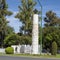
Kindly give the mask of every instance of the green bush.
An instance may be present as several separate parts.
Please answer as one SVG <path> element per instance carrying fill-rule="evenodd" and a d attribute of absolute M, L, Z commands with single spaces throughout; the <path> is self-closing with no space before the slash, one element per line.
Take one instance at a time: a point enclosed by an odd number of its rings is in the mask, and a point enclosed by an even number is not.
<path fill-rule="evenodd" d="M 52 49 L 51 53 L 52 55 L 56 55 L 57 53 L 57 43 L 54 41 L 52 44 Z"/>
<path fill-rule="evenodd" d="M 11 47 L 7 47 L 5 50 L 6 54 L 13 54 L 14 53 L 14 49 Z"/>
<path fill-rule="evenodd" d="M 11 34 L 7 36 L 4 40 L 4 46 L 7 47 L 11 46 L 12 45 L 18 45 L 21 41 L 20 40 L 20 36 L 19 36 L 16 34 Z"/>

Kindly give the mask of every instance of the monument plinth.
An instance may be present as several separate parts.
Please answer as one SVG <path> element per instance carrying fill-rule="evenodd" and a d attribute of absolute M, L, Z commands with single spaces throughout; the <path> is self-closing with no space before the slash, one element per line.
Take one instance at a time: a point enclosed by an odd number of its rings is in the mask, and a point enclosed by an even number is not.
<path fill-rule="evenodd" d="M 32 36 L 32 54 L 38 54 L 38 32 L 39 34 L 38 29 L 38 22 L 39 18 L 38 20 L 38 14 L 34 14 L 33 17 L 33 23 Z"/>

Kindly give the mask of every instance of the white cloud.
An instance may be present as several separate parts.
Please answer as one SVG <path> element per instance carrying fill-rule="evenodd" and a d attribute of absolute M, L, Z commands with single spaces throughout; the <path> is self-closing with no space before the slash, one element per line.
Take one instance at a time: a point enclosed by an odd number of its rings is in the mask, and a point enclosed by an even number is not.
<path fill-rule="evenodd" d="M 19 30 L 22 25 L 22 24 L 18 19 L 14 17 L 17 13 L 17 11 L 16 11 L 12 13 L 14 14 L 13 15 L 8 17 L 9 16 L 6 17 L 9 22 L 9 25 L 14 28 L 14 29 L 16 33 L 20 31 Z"/>

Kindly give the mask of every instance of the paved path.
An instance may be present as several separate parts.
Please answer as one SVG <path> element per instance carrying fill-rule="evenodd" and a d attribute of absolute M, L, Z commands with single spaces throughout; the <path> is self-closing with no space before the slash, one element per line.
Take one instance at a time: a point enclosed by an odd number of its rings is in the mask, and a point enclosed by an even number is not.
<path fill-rule="evenodd" d="M 0 56 L 0 60 L 60 60 L 60 59 L 52 59 L 40 58 L 36 58 L 24 57 L 16 57 L 4 56 Z"/>

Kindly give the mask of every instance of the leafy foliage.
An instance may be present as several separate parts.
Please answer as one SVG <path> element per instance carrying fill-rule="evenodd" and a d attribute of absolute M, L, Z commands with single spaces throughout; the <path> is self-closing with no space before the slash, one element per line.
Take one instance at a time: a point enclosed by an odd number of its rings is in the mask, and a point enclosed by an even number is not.
<path fill-rule="evenodd" d="M 4 43 L 4 44 L 7 48 L 7 46 L 16 45 L 20 44 L 18 43 L 22 41 L 20 41 L 20 36 L 19 36 L 15 34 L 10 34 L 5 38 Z"/>
<path fill-rule="evenodd" d="M 56 55 L 57 53 L 57 43 L 54 41 L 52 44 L 52 49 L 51 53 L 52 55 Z"/>
<path fill-rule="evenodd" d="M 7 26 L 6 36 L 7 35 L 12 34 L 13 33 L 14 35 L 14 28 L 9 26 Z"/>
<path fill-rule="evenodd" d="M 17 15 L 15 17 L 19 19 L 20 21 L 21 23 L 22 21 L 22 26 L 20 32 L 24 31 L 25 36 L 27 34 L 31 36 L 32 34 L 32 18 L 34 13 L 34 9 L 34 8 L 36 4 L 35 0 L 21 0 L 21 5 L 17 7 L 19 7 L 19 11 Z M 37 10 L 35 10 L 35 11 L 39 11 Z"/>
<path fill-rule="evenodd" d="M 21 36 L 20 40 L 21 38 L 21 43 L 19 44 L 26 44 L 26 45 L 30 44 L 31 45 L 32 44 L 32 40 L 30 36 L 24 36 L 26 35 L 22 36 Z"/>
<path fill-rule="evenodd" d="M 59 48 L 60 46 L 60 32 L 59 34 L 60 30 L 59 26 L 60 28 L 60 23 L 58 23 L 60 20 L 59 16 L 58 18 L 56 14 L 57 13 L 51 12 L 53 11 L 49 11 L 46 13 L 46 17 L 44 18 L 45 24 L 44 28 L 43 29 L 43 48 L 47 49 L 47 48 L 51 50 L 51 45 L 53 41 L 57 41 L 56 42 L 58 46 Z"/>
<path fill-rule="evenodd" d="M 32 41 L 30 40 L 32 40 L 30 36 L 20 36 L 16 34 L 11 34 L 7 36 L 4 41 L 4 46 L 7 47 L 13 45 L 17 45 L 22 44 L 20 45 L 25 44 L 27 44 L 25 45 L 30 44 L 31 46 Z"/>
<path fill-rule="evenodd" d="M 13 54 L 14 53 L 14 49 L 11 47 L 7 47 L 5 50 L 6 54 Z"/>
<path fill-rule="evenodd" d="M 46 13 L 46 17 L 44 19 L 45 23 L 46 21 L 45 25 L 46 27 L 51 26 L 57 26 L 57 28 L 60 24 L 60 18 L 57 17 L 56 13 L 52 12 L 53 11 L 49 11 Z"/>
<path fill-rule="evenodd" d="M 6 0 L 1 0 L 0 5 L 0 46 L 3 46 L 3 41 L 6 35 L 7 29 L 7 25 L 8 21 L 6 20 L 6 16 L 9 16 L 13 13 L 9 11 L 8 10 L 8 5 L 6 4 Z"/>

